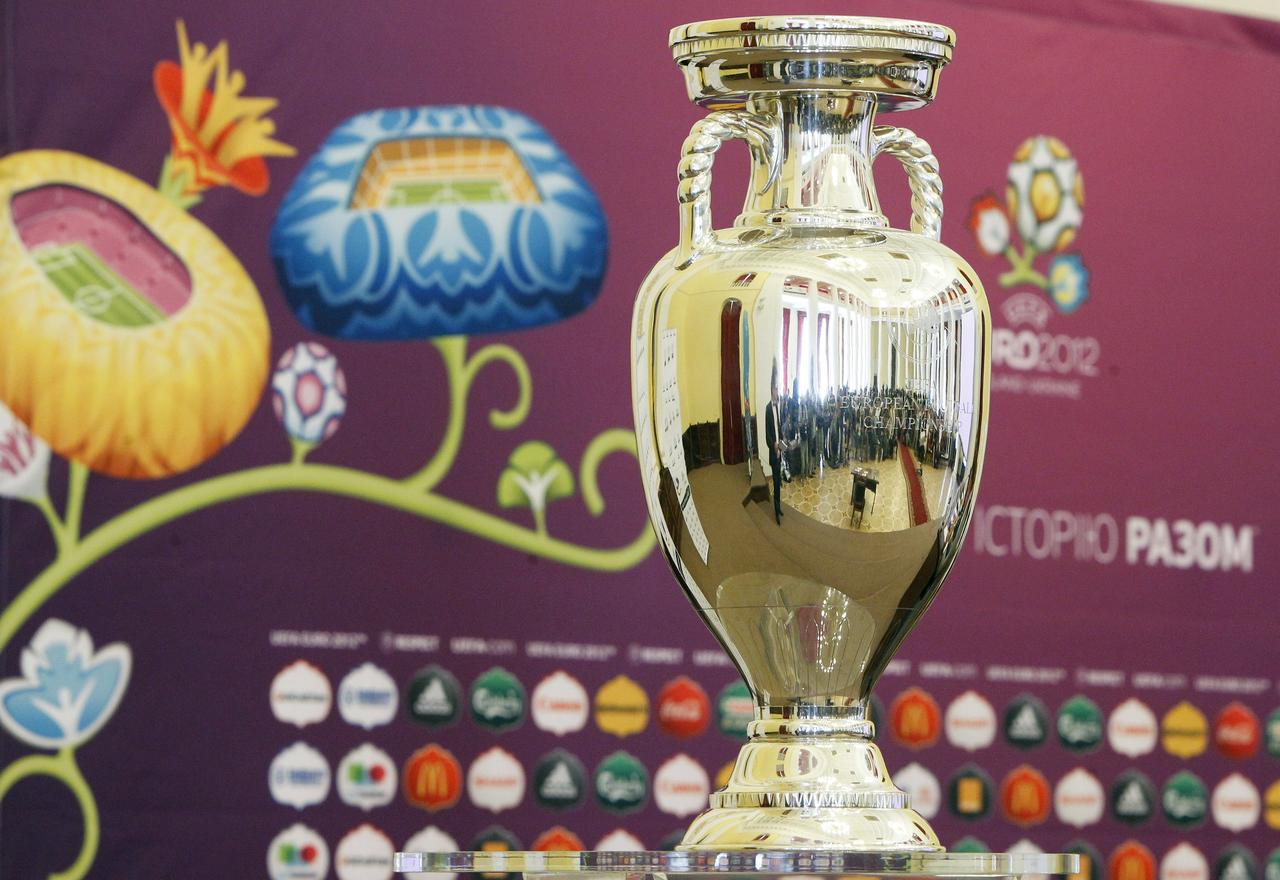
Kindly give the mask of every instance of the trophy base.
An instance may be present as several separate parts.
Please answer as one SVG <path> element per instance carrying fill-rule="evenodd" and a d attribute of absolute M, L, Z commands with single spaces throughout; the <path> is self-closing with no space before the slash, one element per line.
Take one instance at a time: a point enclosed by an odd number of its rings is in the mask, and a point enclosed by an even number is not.
<path fill-rule="evenodd" d="M 832 850 L 878 852 L 941 852 L 945 850 L 926 820 L 909 806 L 909 797 L 893 784 L 878 747 L 865 737 L 835 734 L 808 736 L 776 734 L 754 738 L 742 747 L 726 788 L 711 795 L 711 808 L 694 819 L 678 849 L 686 851 L 723 850 Z"/>

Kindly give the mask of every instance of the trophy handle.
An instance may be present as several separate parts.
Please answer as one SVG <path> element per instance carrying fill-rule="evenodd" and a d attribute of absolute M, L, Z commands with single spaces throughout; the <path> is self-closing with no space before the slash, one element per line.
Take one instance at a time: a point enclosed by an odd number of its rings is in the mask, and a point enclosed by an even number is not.
<path fill-rule="evenodd" d="M 683 145 L 678 172 L 678 196 L 680 219 L 680 237 L 675 257 L 676 269 L 683 269 L 690 265 L 712 236 L 711 200 L 710 196 L 711 172 L 715 153 L 726 140 L 737 139 L 746 141 L 757 158 L 765 158 L 768 172 L 757 193 L 766 192 L 777 177 L 781 156 L 776 125 L 766 118 L 743 110 L 714 111 L 694 125 Z"/>
<path fill-rule="evenodd" d="M 943 189 L 937 160 L 927 142 L 909 130 L 892 126 L 875 126 L 873 130 L 872 159 L 884 152 L 896 157 L 907 171 L 912 197 L 911 231 L 925 235 L 936 240 L 940 239 L 943 208 L 942 195 Z"/>

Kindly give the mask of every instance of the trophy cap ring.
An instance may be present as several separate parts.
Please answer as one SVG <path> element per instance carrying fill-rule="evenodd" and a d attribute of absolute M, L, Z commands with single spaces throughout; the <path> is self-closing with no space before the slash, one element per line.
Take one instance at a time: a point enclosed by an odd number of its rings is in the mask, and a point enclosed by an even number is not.
<path fill-rule="evenodd" d="M 883 18 L 814 15 L 810 16 L 765 16 L 698 21 L 672 29 L 669 39 L 674 58 L 684 73 L 690 99 L 707 107 L 740 107 L 751 93 L 807 90 L 874 93 L 882 111 L 924 106 L 935 97 L 940 70 L 951 58 L 956 36 L 951 29 L 933 23 Z"/>

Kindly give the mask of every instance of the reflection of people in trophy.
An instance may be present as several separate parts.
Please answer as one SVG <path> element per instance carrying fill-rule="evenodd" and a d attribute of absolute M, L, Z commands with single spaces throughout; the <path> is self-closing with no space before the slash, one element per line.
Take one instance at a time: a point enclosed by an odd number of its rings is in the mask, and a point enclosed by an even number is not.
<path fill-rule="evenodd" d="M 782 514 L 781 505 L 781 454 L 783 446 L 780 419 L 780 406 L 776 382 L 771 384 L 771 398 L 766 407 L 766 442 L 769 452 L 769 461 L 772 477 L 775 520 L 779 525 Z"/>

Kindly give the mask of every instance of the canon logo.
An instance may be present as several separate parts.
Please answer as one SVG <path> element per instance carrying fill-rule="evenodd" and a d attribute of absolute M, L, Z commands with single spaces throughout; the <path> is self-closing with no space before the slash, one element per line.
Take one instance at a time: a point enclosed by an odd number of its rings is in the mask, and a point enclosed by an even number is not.
<path fill-rule="evenodd" d="M 548 711 L 581 712 L 584 708 L 584 704 L 578 700 L 541 697 L 536 702 L 537 709 Z"/>
<path fill-rule="evenodd" d="M 661 786 L 661 791 L 666 794 L 699 794 L 703 792 L 704 788 L 699 784 L 695 782 L 682 783 L 676 782 L 674 783 L 667 783 Z"/>

